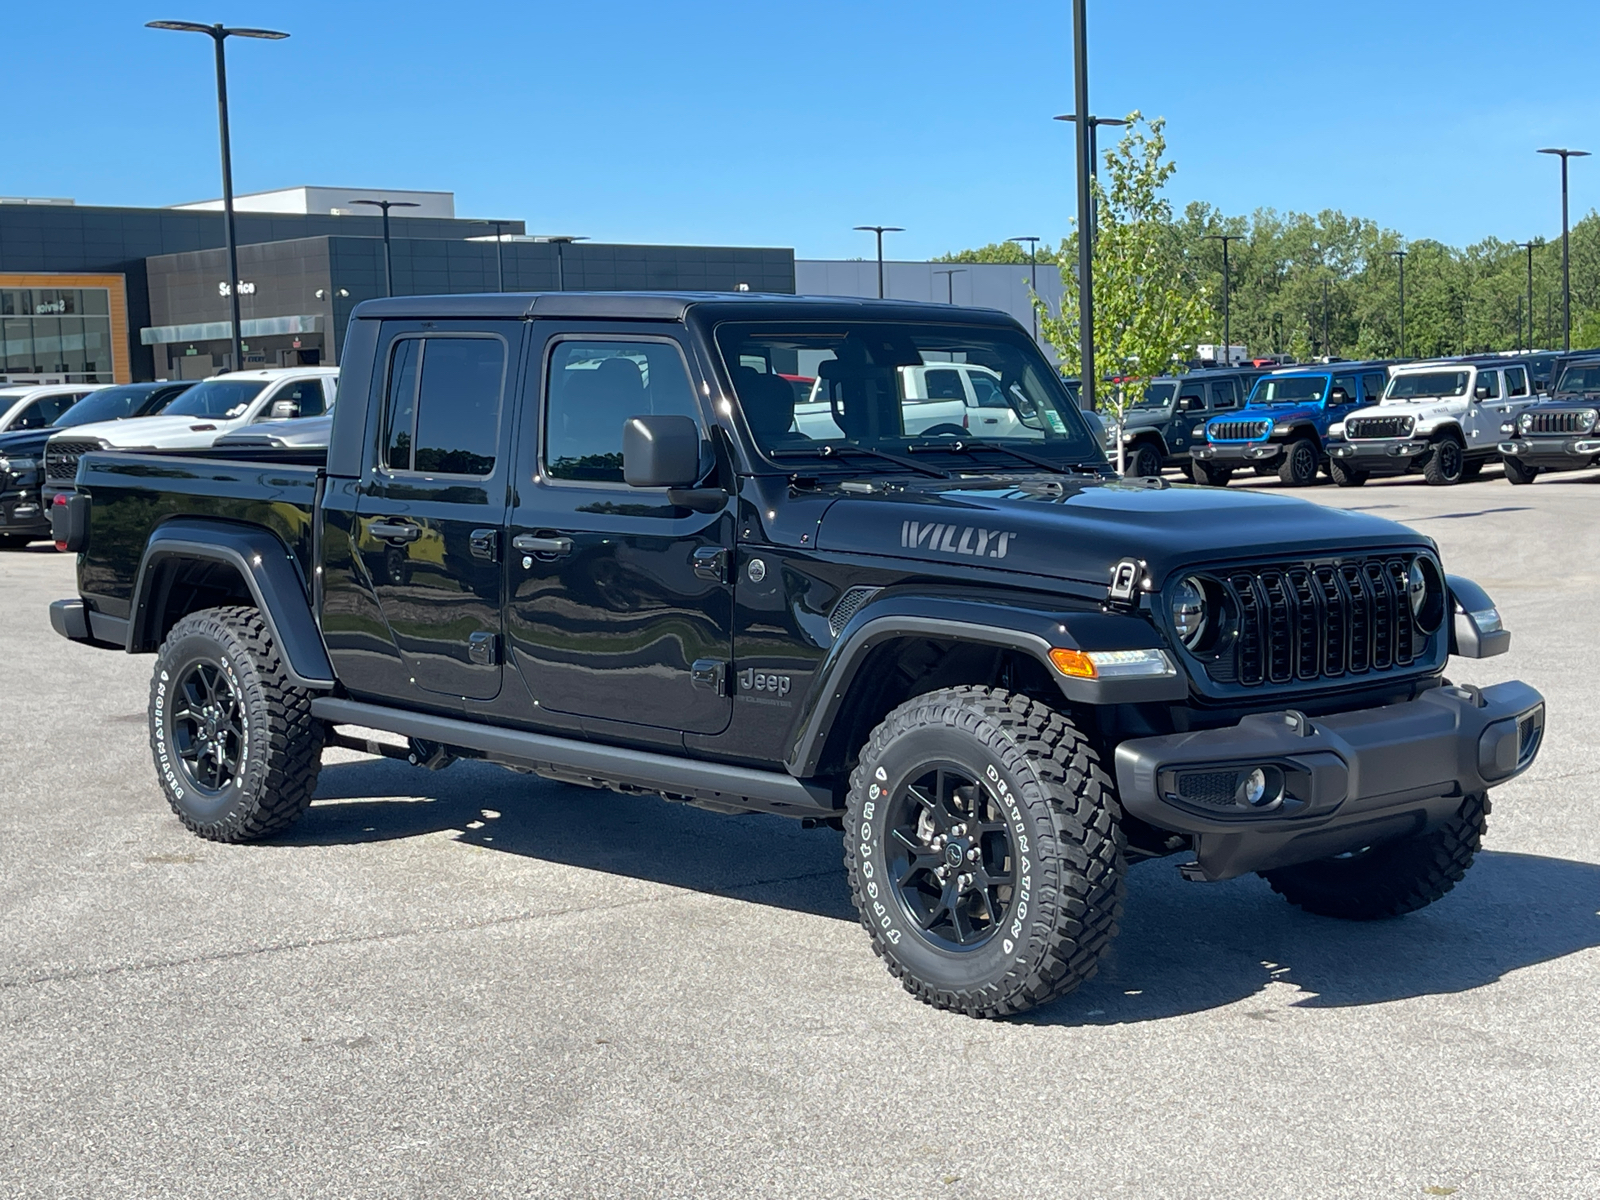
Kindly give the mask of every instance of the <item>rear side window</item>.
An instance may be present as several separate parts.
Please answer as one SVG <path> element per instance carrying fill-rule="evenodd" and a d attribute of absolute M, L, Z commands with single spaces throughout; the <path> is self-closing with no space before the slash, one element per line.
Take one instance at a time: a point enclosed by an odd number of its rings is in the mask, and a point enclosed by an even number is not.
<path fill-rule="evenodd" d="M 958 400 L 965 401 L 965 395 L 958 372 L 950 369 L 927 370 L 925 378 L 927 400 Z"/>
<path fill-rule="evenodd" d="M 628 418 L 644 415 L 682 415 L 700 421 L 684 359 L 675 341 L 563 340 L 556 343 L 550 354 L 545 417 L 545 466 L 550 477 L 561 480 L 623 483 L 622 432 Z"/>
<path fill-rule="evenodd" d="M 1524 396 L 1528 394 L 1527 378 L 1524 368 L 1518 366 L 1507 368 L 1505 372 L 1507 392 L 1508 397 Z"/>
<path fill-rule="evenodd" d="M 507 357 L 505 342 L 496 336 L 442 336 L 397 339 L 391 352 L 383 462 L 390 470 L 446 475 L 487 476 L 494 472 Z"/>
<path fill-rule="evenodd" d="M 1386 383 L 1386 376 L 1380 373 L 1366 374 L 1362 378 L 1365 399 L 1370 402 L 1374 402 L 1382 396 Z"/>

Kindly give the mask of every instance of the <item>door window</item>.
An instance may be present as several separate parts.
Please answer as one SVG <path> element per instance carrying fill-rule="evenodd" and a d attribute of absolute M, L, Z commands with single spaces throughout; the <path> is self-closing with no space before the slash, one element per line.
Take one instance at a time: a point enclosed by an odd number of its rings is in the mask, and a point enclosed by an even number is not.
<path fill-rule="evenodd" d="M 1239 404 L 1237 381 L 1230 379 L 1224 380 L 1214 381 L 1210 384 L 1212 401 L 1212 407 L 1217 410 L 1235 409 Z"/>
<path fill-rule="evenodd" d="M 403 337 L 394 342 L 389 373 L 384 461 L 389 470 L 445 475 L 486 476 L 494 472 L 507 357 L 505 341 L 495 336 L 445 336 Z"/>
<path fill-rule="evenodd" d="M 298 405 L 294 415 L 298 417 L 310 417 L 323 415 L 326 410 L 326 403 L 321 381 L 317 379 L 311 379 L 293 382 L 274 394 L 256 419 L 262 421 L 274 419 L 272 415 L 273 408 L 278 402 L 288 401 Z"/>
<path fill-rule="evenodd" d="M 1370 403 L 1375 402 L 1382 396 L 1386 383 L 1386 376 L 1380 373 L 1362 375 L 1362 381 L 1365 400 Z"/>
<path fill-rule="evenodd" d="M 13 430 L 41 429 L 50 426 L 60 414 L 70 408 L 76 397 L 64 395 L 39 398 L 25 407 L 9 428 Z"/>
<path fill-rule="evenodd" d="M 989 375 L 973 372 L 969 377 L 976 399 L 977 406 L 981 408 L 991 408 L 1002 409 L 1011 407 L 1001 389 L 997 380 Z"/>
<path fill-rule="evenodd" d="M 1526 396 L 1528 392 L 1527 378 L 1525 369 L 1520 366 L 1508 367 L 1505 372 L 1507 396 L 1512 397 Z"/>
<path fill-rule="evenodd" d="M 1329 401 L 1329 405 L 1333 407 L 1345 406 L 1354 403 L 1357 397 L 1357 378 L 1353 375 L 1340 375 L 1333 378 Z"/>
<path fill-rule="evenodd" d="M 1188 384 L 1179 389 L 1177 404 L 1177 411 L 1181 412 L 1202 410 L 1205 404 L 1200 384 Z"/>
<path fill-rule="evenodd" d="M 622 442 L 624 424 L 632 417 L 646 415 L 680 415 L 700 419 L 684 359 L 675 341 L 561 340 L 552 349 L 546 387 L 544 455 L 547 475 L 558 480 L 623 483 Z"/>
<path fill-rule="evenodd" d="M 1489 399 L 1499 398 L 1500 392 L 1498 384 L 1498 373 L 1490 370 L 1480 370 L 1477 374 L 1474 392 L 1476 396 L 1478 389 L 1484 389 L 1482 398 Z"/>

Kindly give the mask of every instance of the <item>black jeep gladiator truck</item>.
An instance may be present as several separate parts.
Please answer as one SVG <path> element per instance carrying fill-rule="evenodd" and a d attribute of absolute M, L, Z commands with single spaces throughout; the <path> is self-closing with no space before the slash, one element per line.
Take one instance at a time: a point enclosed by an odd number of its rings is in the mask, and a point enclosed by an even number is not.
<path fill-rule="evenodd" d="M 848 883 L 874 948 L 909 991 L 929 1003 L 981 1017 L 1016 1014 L 1089 978 L 1116 932 L 1129 862 L 1174 854 L 1195 882 L 1261 872 L 1289 901 L 1316 913 L 1361 920 L 1417 910 L 1451 890 L 1479 849 L 1491 788 L 1528 768 L 1543 736 L 1543 698 L 1525 683 L 1453 687 L 1443 676 L 1448 657 L 1501 654 L 1510 638 L 1481 588 L 1445 574 L 1432 541 L 1398 524 L 1277 496 L 1117 479 L 1060 380 L 1023 328 L 1005 314 L 907 303 L 712 294 L 561 294 L 392 298 L 358 305 L 345 340 L 341 394 L 325 459 L 309 450 L 85 455 L 72 495 L 54 508 L 55 536 L 78 554 L 79 595 L 51 605 L 54 628 L 73 641 L 155 655 L 148 719 L 156 774 L 176 815 L 199 836 L 237 842 L 283 832 L 311 802 L 325 745 L 376 748 L 350 726 L 395 734 L 393 752 L 429 768 L 477 758 L 579 785 L 649 793 L 726 812 L 767 811 L 842 830 Z M 904 434 L 914 375 L 950 363 L 977 363 L 997 377 L 1016 416 L 1004 437 L 978 438 L 954 424 Z M 794 376 L 813 377 L 832 414 L 796 422 Z"/>

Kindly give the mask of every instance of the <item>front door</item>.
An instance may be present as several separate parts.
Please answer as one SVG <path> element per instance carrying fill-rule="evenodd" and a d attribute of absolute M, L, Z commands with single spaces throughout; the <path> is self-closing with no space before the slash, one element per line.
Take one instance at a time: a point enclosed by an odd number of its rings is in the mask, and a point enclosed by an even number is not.
<path fill-rule="evenodd" d="M 506 508 L 509 393 L 518 367 L 523 323 L 509 320 L 452 330 L 449 322 L 388 322 L 379 337 L 385 387 L 376 460 L 366 471 L 356 508 L 355 547 L 411 687 L 434 697 L 481 700 L 498 695 L 502 676 L 503 525 Z"/>
<path fill-rule="evenodd" d="M 1484 449 L 1497 444 L 1500 437 L 1499 427 L 1503 417 L 1503 402 L 1499 371 L 1480 367 L 1476 372 L 1463 421 L 1465 435 L 1469 449 Z"/>
<path fill-rule="evenodd" d="M 1181 383 L 1175 403 L 1174 414 L 1166 432 L 1166 437 L 1169 453 L 1174 455 L 1188 452 L 1193 441 L 1192 430 L 1198 425 L 1203 425 L 1208 416 L 1206 399 L 1203 384 L 1197 380 Z"/>
<path fill-rule="evenodd" d="M 540 413 L 520 437 L 516 492 L 509 522 L 507 635 L 518 670 L 539 705 L 550 711 L 688 732 L 718 733 L 731 718 L 732 581 L 729 574 L 734 536 L 732 508 L 708 514 L 673 506 L 664 490 L 629 487 L 622 478 L 622 430 L 628 417 L 651 414 L 688 415 L 707 428 L 697 400 L 689 347 L 673 337 L 635 332 L 625 327 L 602 337 L 588 325 L 583 331 L 545 333 L 536 364 L 531 354 L 524 411 Z M 713 460 L 707 442 L 702 465 L 710 472 Z"/>

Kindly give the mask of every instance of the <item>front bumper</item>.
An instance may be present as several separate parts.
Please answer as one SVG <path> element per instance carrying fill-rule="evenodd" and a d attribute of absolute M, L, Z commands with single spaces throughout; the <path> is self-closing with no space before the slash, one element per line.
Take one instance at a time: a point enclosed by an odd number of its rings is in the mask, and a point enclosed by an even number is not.
<path fill-rule="evenodd" d="M 1278 461 L 1282 456 L 1284 448 L 1282 444 L 1267 442 L 1248 443 L 1207 443 L 1193 448 L 1192 457 L 1196 460 L 1210 464 L 1225 465 L 1269 465 Z"/>
<path fill-rule="evenodd" d="M 1375 440 L 1336 443 L 1330 446 L 1328 451 L 1330 458 L 1370 474 L 1401 474 L 1411 471 L 1424 462 L 1433 446 L 1427 440 L 1410 439 L 1406 440 Z"/>
<path fill-rule="evenodd" d="M 1600 437 L 1585 436 L 1564 438 L 1517 438 L 1499 443 L 1497 448 L 1503 457 L 1516 459 L 1526 465 L 1552 471 L 1582 469 L 1600 463 Z"/>
<path fill-rule="evenodd" d="M 1295 711 L 1251 715 L 1233 727 L 1131 740 L 1116 748 L 1115 769 L 1122 802 L 1128 813 L 1158 828 L 1194 836 L 1200 871 L 1212 880 L 1320 859 L 1426 831 L 1458 810 L 1463 796 L 1503 783 L 1526 770 L 1537 756 L 1544 729 L 1544 698 L 1530 686 L 1514 680 L 1486 688 L 1440 687 L 1403 703 L 1309 719 Z M 1277 782 L 1277 802 L 1255 809 L 1240 799 L 1229 778 L 1242 781 L 1258 766 Z"/>

